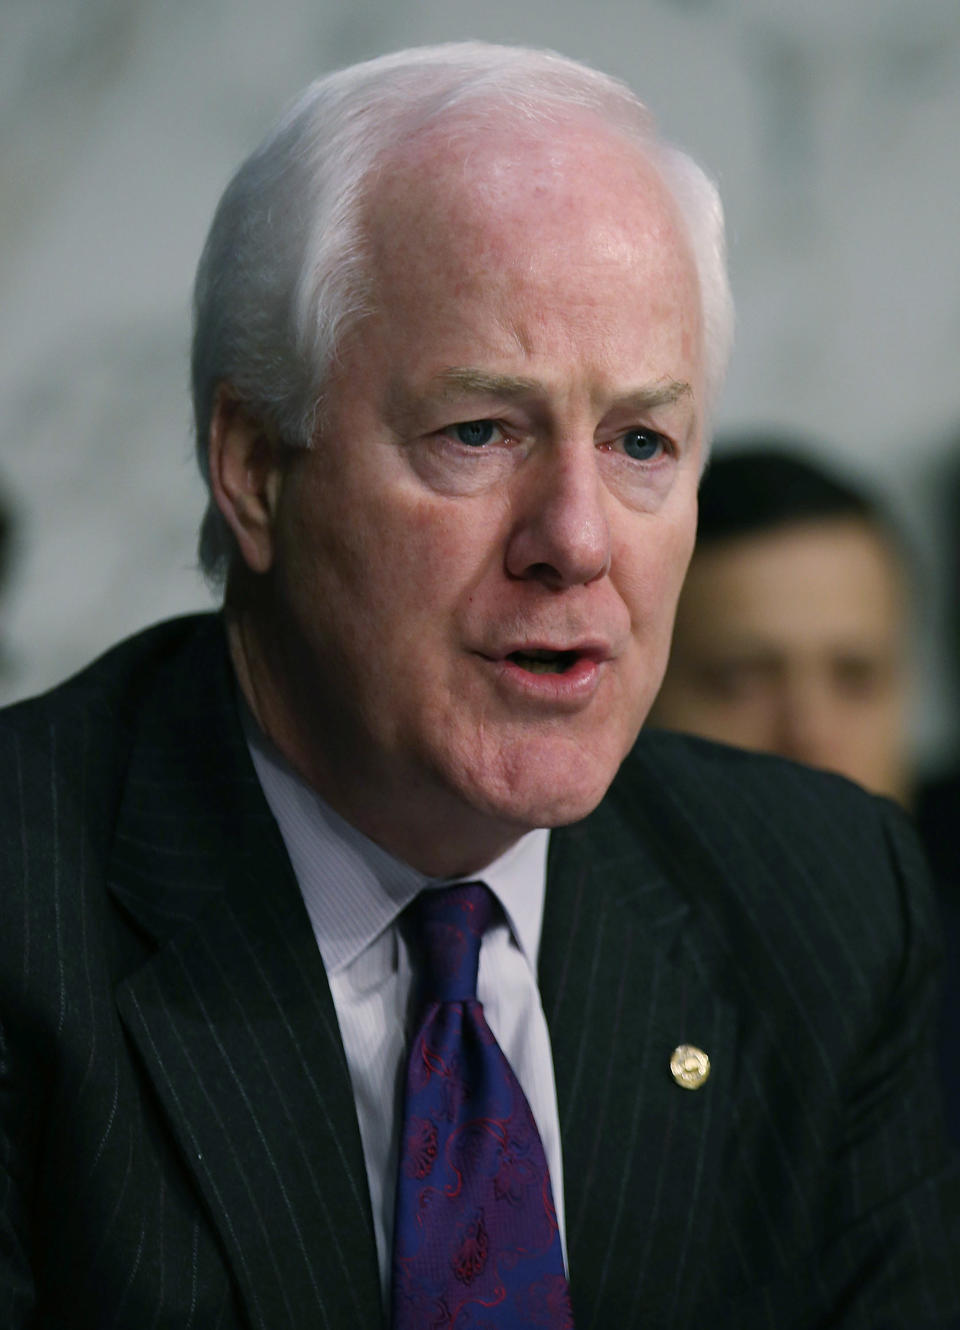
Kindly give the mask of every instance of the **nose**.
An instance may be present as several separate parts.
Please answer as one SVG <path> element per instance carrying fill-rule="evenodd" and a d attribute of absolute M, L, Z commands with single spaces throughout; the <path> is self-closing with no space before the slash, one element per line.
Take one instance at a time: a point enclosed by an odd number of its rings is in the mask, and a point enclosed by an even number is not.
<path fill-rule="evenodd" d="M 842 742 L 841 733 L 828 691 L 820 679 L 803 676 L 786 679 L 782 689 L 776 722 L 777 732 L 776 751 L 795 760 L 815 765 L 836 768 L 836 749 Z"/>
<path fill-rule="evenodd" d="M 536 580 L 555 588 L 586 584 L 604 576 L 610 570 L 611 542 L 607 505 L 610 498 L 598 470 L 596 452 L 591 439 L 583 444 L 549 450 L 522 480 L 523 487 L 515 503 L 514 518 L 505 558 L 508 574 L 518 579 Z"/>

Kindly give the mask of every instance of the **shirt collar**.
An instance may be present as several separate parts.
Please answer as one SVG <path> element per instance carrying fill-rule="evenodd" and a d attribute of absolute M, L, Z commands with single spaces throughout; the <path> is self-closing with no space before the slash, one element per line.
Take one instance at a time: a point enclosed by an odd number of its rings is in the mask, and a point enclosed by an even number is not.
<path fill-rule="evenodd" d="M 524 835 L 504 854 L 482 870 L 471 876 L 471 880 L 481 880 L 495 893 L 505 913 L 513 935 L 536 976 L 545 895 L 547 855 L 549 836 L 548 829 L 536 829 Z"/>
<path fill-rule="evenodd" d="M 344 969 L 387 929 L 425 886 L 442 884 L 395 858 L 340 817 L 295 771 L 259 727 L 246 706 L 241 707 L 245 737 L 262 790 L 284 840 L 328 974 Z M 522 836 L 511 848 L 469 880 L 483 880 L 499 898 L 516 941 L 536 975 L 545 891 L 549 830 L 539 828 Z"/>

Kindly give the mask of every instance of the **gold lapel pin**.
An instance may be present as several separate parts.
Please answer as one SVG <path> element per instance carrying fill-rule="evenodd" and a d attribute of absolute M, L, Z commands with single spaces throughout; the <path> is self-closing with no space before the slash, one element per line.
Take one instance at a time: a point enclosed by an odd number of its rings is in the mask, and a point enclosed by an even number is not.
<path fill-rule="evenodd" d="M 708 1079 L 710 1072 L 710 1060 L 708 1055 L 702 1050 L 693 1045 L 681 1044 L 674 1049 L 670 1061 L 670 1068 L 673 1078 L 678 1086 L 690 1090 L 699 1089 Z"/>

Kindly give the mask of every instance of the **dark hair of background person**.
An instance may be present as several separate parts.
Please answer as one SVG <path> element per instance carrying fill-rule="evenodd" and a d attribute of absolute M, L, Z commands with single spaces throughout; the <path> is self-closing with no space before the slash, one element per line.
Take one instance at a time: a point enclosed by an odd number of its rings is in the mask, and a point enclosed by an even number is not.
<path fill-rule="evenodd" d="M 832 472 L 819 461 L 815 463 L 805 460 L 802 454 L 809 451 L 809 444 L 788 435 L 762 434 L 737 434 L 735 442 L 719 436 L 699 490 L 698 546 L 755 534 L 785 526 L 815 520 L 855 518 L 873 525 L 893 545 L 895 552 L 908 562 L 903 538 L 879 500 L 864 489 Z"/>

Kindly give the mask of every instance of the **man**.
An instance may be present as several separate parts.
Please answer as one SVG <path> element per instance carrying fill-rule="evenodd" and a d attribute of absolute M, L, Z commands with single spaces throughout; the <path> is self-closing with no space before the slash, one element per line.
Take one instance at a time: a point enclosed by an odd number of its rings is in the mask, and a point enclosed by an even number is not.
<path fill-rule="evenodd" d="M 679 602 L 669 666 L 651 716 L 651 722 L 759 751 L 770 752 L 838 772 L 876 792 L 909 804 L 911 788 L 907 747 L 909 580 L 905 558 L 890 523 L 870 498 L 784 445 L 761 440 L 714 458 L 701 485 L 697 545 Z"/>
<path fill-rule="evenodd" d="M 916 782 L 908 759 L 910 573 L 901 540 L 878 503 L 848 481 L 805 459 L 783 441 L 760 437 L 714 458 L 701 485 L 697 543 L 679 602 L 669 666 L 649 720 L 653 723 L 760 751 L 775 753 L 835 771 L 913 808 Z M 940 1026 L 940 1064 L 950 1135 L 960 1144 L 960 1089 L 956 1053 L 960 1005 L 960 926 L 955 883 L 945 864 L 941 846 L 954 843 L 953 822 L 948 837 L 929 824 L 930 801 L 921 790 L 918 826 L 939 890 L 940 922 L 947 962 Z"/>
<path fill-rule="evenodd" d="M 930 909 L 911 841 L 892 811 L 834 780 L 682 740 L 655 739 L 625 761 L 663 673 L 676 598 L 692 545 L 707 412 L 722 373 L 730 325 L 718 202 L 697 167 L 657 142 L 645 112 L 623 87 L 557 57 L 470 44 L 391 56 L 317 83 L 227 188 L 198 275 L 194 373 L 198 426 L 213 501 L 201 540 L 207 567 L 227 567 L 223 617 L 162 626 L 112 652 L 72 684 L 7 716 L 3 928 L 4 1311 L 11 1326 L 659 1326 L 947 1326 L 960 1308 L 954 1265 L 960 1200 L 929 1083 Z M 435 900 L 489 909 L 475 992 L 436 993 L 436 935 L 457 986 L 467 929 L 415 926 Z M 490 1062 L 513 1103 L 509 1120 L 492 1114 L 474 1064 Z M 529 1220 L 549 1231 L 551 1274 L 529 1279 Z M 418 1022 L 442 1021 L 472 1051 L 439 1056 Z M 409 1107 L 425 1085 L 445 1096 L 418 1119 Z M 481 1189 L 497 1211 L 456 1207 Z"/>

